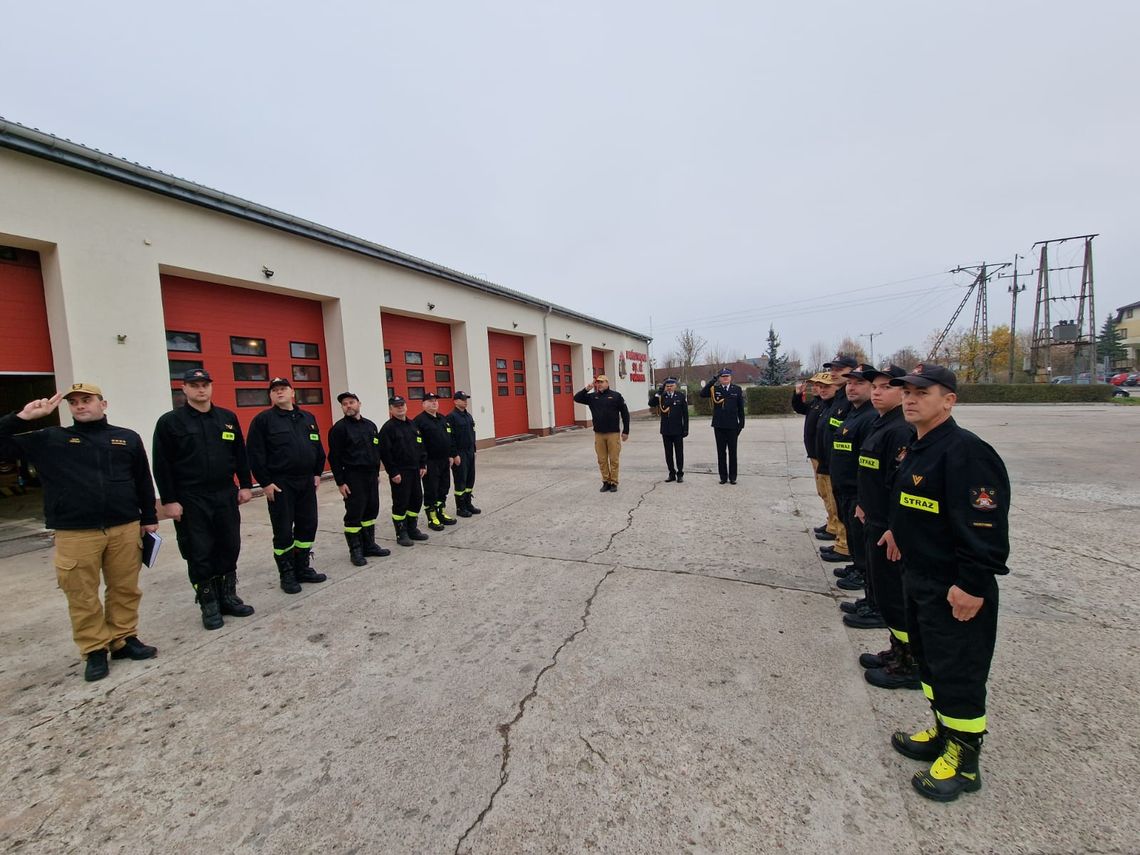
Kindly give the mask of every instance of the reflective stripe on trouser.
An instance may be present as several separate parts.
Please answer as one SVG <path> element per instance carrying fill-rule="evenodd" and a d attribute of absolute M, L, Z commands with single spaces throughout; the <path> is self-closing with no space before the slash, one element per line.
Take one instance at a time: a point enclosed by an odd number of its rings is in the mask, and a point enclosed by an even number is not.
<path fill-rule="evenodd" d="M 621 434 L 617 432 L 611 433 L 595 433 L 595 449 L 600 473 L 603 481 L 615 484 L 619 484 L 619 473 L 620 465 L 619 461 L 621 450 Z"/>
<path fill-rule="evenodd" d="M 345 513 L 343 518 L 345 531 L 351 533 L 359 531 L 365 520 L 374 520 L 379 512 L 379 489 L 378 485 L 379 467 L 349 467 L 344 470 L 344 483 L 349 489 L 349 495 L 344 498 Z"/>
<path fill-rule="evenodd" d="M 837 506 L 832 492 L 831 483 L 829 475 L 816 475 L 817 490 L 823 499 L 828 516 L 828 531 L 836 535 L 835 551 L 845 556 L 850 554 L 847 542 L 846 531 L 838 516 Z"/>
<path fill-rule="evenodd" d="M 423 501 L 423 493 L 418 469 L 402 469 L 395 473 L 389 473 L 389 482 L 392 499 L 392 520 L 398 521 L 417 517 Z M 394 474 L 400 475 L 401 481 L 398 485 L 390 480 Z"/>
<path fill-rule="evenodd" d="M 912 652 L 918 662 L 921 682 L 929 689 L 933 708 L 940 721 L 951 729 L 967 733 L 980 733 L 986 730 L 986 686 L 996 639 L 998 600 L 998 585 L 992 580 L 984 595 L 985 602 L 976 616 L 967 622 L 955 619 L 946 597 L 951 583 L 927 579 L 908 568 L 903 576 L 907 629 Z"/>
<path fill-rule="evenodd" d="M 82 655 L 101 649 L 122 647 L 122 639 L 137 634 L 139 604 L 142 594 L 138 581 L 142 553 L 140 525 L 137 521 L 101 530 L 56 530 L 54 562 L 58 585 L 67 598 L 74 640 Z M 104 601 L 99 600 L 100 575 L 105 584 Z"/>
<path fill-rule="evenodd" d="M 462 450 L 457 452 L 460 459 L 460 465 L 451 468 L 454 485 L 454 492 L 456 496 L 464 495 L 472 492 L 475 481 L 475 467 L 476 453 L 474 449 Z"/>
<path fill-rule="evenodd" d="M 180 493 L 179 500 L 183 508 L 181 519 L 174 522 L 178 547 L 181 555 L 186 562 L 190 584 L 195 586 L 208 584 L 210 579 L 231 572 L 235 572 L 240 551 L 240 515 L 237 502 L 237 487 L 232 484 L 217 490 L 185 491 Z"/>
<path fill-rule="evenodd" d="M 890 562 L 886 556 L 886 547 L 877 545 L 887 529 L 877 526 L 865 526 L 864 531 L 865 535 L 867 566 L 876 600 L 876 604 L 892 634 L 900 641 L 906 642 L 910 639 L 906 629 L 906 617 L 903 597 L 902 566 L 901 562 Z"/>
<path fill-rule="evenodd" d="M 434 458 L 427 461 L 427 470 L 423 479 L 423 502 L 426 507 L 431 508 L 443 503 L 446 501 L 451 485 L 451 477 L 450 464 L 448 458 Z"/>
<path fill-rule="evenodd" d="M 267 504 L 273 531 L 273 545 L 275 554 L 280 555 L 286 553 L 298 543 L 313 543 L 317 528 L 317 505 L 316 488 L 310 477 L 297 480 L 279 479 L 276 483 L 280 489 Z"/>

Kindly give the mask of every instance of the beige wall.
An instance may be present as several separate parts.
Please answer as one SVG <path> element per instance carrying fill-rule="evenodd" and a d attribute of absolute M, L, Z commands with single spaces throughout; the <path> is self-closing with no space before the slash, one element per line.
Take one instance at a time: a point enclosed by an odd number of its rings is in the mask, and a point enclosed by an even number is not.
<path fill-rule="evenodd" d="M 62 388 L 80 378 L 101 384 L 111 405 L 111 420 L 148 435 L 158 415 L 170 407 L 167 357 L 159 275 L 165 273 L 321 300 L 323 309 L 331 397 L 347 387 L 371 403 L 386 399 L 380 309 L 451 323 L 457 387 L 470 392 L 480 440 L 493 437 L 492 388 L 488 362 L 488 328 L 525 336 L 530 427 L 538 432 L 553 426 L 549 341 L 574 344 L 576 384 L 588 376 L 590 348 L 605 349 L 612 385 L 628 398 L 632 410 L 643 409 L 649 385 L 620 380 L 615 373 L 617 351 L 647 351 L 646 342 L 614 331 L 449 282 L 35 158 L 0 149 L 0 242 L 40 251 L 57 381 Z M 577 419 L 589 419 L 588 409 L 576 405 Z M 275 272 L 271 282 L 262 275 L 263 264 Z M 338 419 L 340 409 L 330 400 L 330 412 Z"/>

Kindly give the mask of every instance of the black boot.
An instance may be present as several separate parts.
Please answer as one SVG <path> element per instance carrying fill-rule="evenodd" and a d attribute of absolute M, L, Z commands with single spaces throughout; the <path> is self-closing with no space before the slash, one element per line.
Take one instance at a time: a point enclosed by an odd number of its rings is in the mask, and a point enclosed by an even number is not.
<path fill-rule="evenodd" d="M 283 591 L 288 594 L 296 594 L 300 593 L 302 589 L 295 576 L 293 560 L 293 549 L 281 554 L 275 556 L 275 560 L 279 574 L 280 586 Z"/>
<path fill-rule="evenodd" d="M 390 555 L 390 551 L 386 548 L 381 547 L 376 544 L 376 539 L 375 524 L 362 526 L 361 539 L 363 547 L 363 554 L 367 557 L 385 557 Z"/>
<path fill-rule="evenodd" d="M 900 654 L 902 644 L 892 632 L 889 636 L 889 648 L 876 654 L 874 653 L 864 653 L 860 655 L 858 660 L 860 665 L 866 669 L 881 668 L 885 667 L 896 658 Z"/>
<path fill-rule="evenodd" d="M 889 661 L 882 667 L 869 669 L 864 672 L 864 676 L 867 682 L 879 688 L 894 689 L 912 689 L 916 690 L 921 688 L 921 680 L 918 665 L 910 652 L 909 645 L 900 643 L 900 648 L 897 656 Z"/>
<path fill-rule="evenodd" d="M 445 526 L 453 526 L 457 524 L 457 520 L 446 513 L 446 499 L 436 502 L 436 515 L 438 520 Z"/>
<path fill-rule="evenodd" d="M 307 583 L 319 583 L 327 580 L 326 574 L 318 572 L 310 564 L 311 549 L 294 547 L 294 573 L 297 581 Z"/>
<path fill-rule="evenodd" d="M 426 513 L 428 521 L 428 527 L 433 531 L 444 531 L 444 523 L 438 518 L 435 505 L 426 508 Z"/>
<path fill-rule="evenodd" d="M 106 677 L 109 673 L 109 665 L 106 649 L 98 649 L 87 654 L 85 672 L 84 677 L 85 681 L 92 682 L 100 680 Z"/>
<path fill-rule="evenodd" d="M 670 471 L 666 479 L 665 478 L 666 483 L 674 482 L 677 480 L 677 476 L 674 471 Z"/>
<path fill-rule="evenodd" d="M 878 609 L 870 603 L 866 603 L 853 613 L 843 615 L 842 620 L 845 625 L 853 628 L 870 629 L 886 628 L 886 623 Z"/>
<path fill-rule="evenodd" d="M 468 518 L 472 516 L 471 512 L 468 510 L 467 505 L 468 499 L 466 495 L 462 495 L 456 494 L 456 512 L 458 517 L 463 518 Z"/>
<path fill-rule="evenodd" d="M 945 740 L 944 730 L 940 724 L 936 722 L 935 726 L 913 734 L 908 734 L 902 731 L 897 731 L 891 735 L 891 744 L 894 749 L 908 758 L 924 761 L 930 761 L 940 756 L 944 748 Z"/>
<path fill-rule="evenodd" d="M 420 531 L 418 527 L 418 514 L 409 514 L 405 521 L 406 528 L 408 537 L 414 541 L 427 541 L 429 538 L 427 534 Z"/>
<path fill-rule="evenodd" d="M 236 589 L 237 579 L 235 570 L 215 579 L 218 593 L 219 609 L 222 615 L 228 615 L 242 617 L 253 615 L 255 611 L 253 607 L 247 604 L 237 595 Z"/>
<path fill-rule="evenodd" d="M 683 483 L 684 475 L 683 471 L 678 470 L 677 475 L 676 479 L 677 483 Z"/>
<path fill-rule="evenodd" d="M 466 494 L 465 498 L 466 508 L 472 515 L 477 515 L 482 513 L 481 510 L 473 505 L 473 496 L 470 490 Z"/>
<path fill-rule="evenodd" d="M 962 792 L 976 792 L 982 787 L 979 765 L 979 757 L 984 735 L 966 733 L 945 729 L 943 750 L 930 769 L 917 772 L 912 779 L 912 785 L 924 797 L 941 802 L 955 801 Z"/>
<path fill-rule="evenodd" d="M 408 533 L 407 529 L 406 522 L 402 520 L 394 520 L 393 522 L 398 545 L 411 548 L 414 544 Z"/>
<path fill-rule="evenodd" d="M 200 584 L 195 586 L 196 594 L 196 602 L 200 605 L 202 623 L 205 629 L 212 630 L 221 628 L 224 624 L 219 605 L 216 587 L 216 580 L 212 579 L 208 582 Z"/>
<path fill-rule="evenodd" d="M 355 566 L 364 566 L 368 563 L 364 556 L 362 539 L 360 531 L 354 532 L 345 531 L 344 536 L 349 549 L 351 563 Z"/>

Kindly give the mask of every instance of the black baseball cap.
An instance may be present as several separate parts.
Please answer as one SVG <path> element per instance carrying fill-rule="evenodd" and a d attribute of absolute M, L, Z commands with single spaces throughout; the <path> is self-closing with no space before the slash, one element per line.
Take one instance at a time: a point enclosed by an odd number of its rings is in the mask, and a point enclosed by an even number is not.
<path fill-rule="evenodd" d="M 896 378 L 900 378 L 907 374 L 906 370 L 896 365 L 892 364 L 887 369 L 877 369 L 870 366 L 860 366 L 858 370 L 852 372 L 847 376 L 860 376 L 868 381 L 872 381 L 880 377 Z"/>
<path fill-rule="evenodd" d="M 848 374 L 846 378 L 860 379 L 870 381 L 877 372 L 873 365 L 866 364 L 858 364 L 853 371 Z"/>
<path fill-rule="evenodd" d="M 286 386 L 292 388 L 292 384 L 289 379 L 282 377 L 275 377 L 270 382 L 268 388 L 271 390 L 278 386 Z"/>
<path fill-rule="evenodd" d="M 923 388 L 938 384 L 943 386 L 952 392 L 956 393 L 957 387 L 956 375 L 950 370 L 941 366 L 930 364 L 920 364 L 901 377 L 894 378 L 889 382 L 893 386 L 914 385 Z"/>
<path fill-rule="evenodd" d="M 453 396 L 453 400 L 468 400 L 470 396 L 466 393 L 462 391 L 456 391 Z"/>
<path fill-rule="evenodd" d="M 429 392 L 424 395 L 422 400 L 439 400 L 439 396 L 435 393 Z"/>
<path fill-rule="evenodd" d="M 338 395 L 336 399 L 338 403 L 342 403 L 347 398 L 351 398 L 360 401 L 359 397 L 355 394 L 351 392 L 346 391 Z"/>
<path fill-rule="evenodd" d="M 396 395 L 389 398 L 389 406 L 401 406 L 406 405 L 406 401 L 402 396 Z"/>
<path fill-rule="evenodd" d="M 846 367 L 854 369 L 858 366 L 858 362 L 854 357 L 840 354 L 835 357 L 829 362 L 823 364 L 823 369 L 831 369 L 835 367 Z"/>
<path fill-rule="evenodd" d="M 210 374 L 204 368 L 196 368 L 188 370 L 184 373 L 182 379 L 183 383 L 196 382 L 213 382 Z"/>

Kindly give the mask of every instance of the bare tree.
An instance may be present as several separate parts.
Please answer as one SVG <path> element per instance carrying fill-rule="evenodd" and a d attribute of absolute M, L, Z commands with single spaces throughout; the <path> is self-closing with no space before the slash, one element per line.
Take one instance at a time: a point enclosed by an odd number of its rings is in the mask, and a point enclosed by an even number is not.
<path fill-rule="evenodd" d="M 853 356 L 859 363 L 867 363 L 867 354 L 861 345 L 850 335 L 846 335 L 839 343 L 837 350 L 837 354 Z"/>
<path fill-rule="evenodd" d="M 832 354 L 831 348 L 824 342 L 818 341 L 812 344 L 809 353 L 809 364 L 808 368 L 814 372 L 822 369 L 822 365 L 829 360 Z"/>
<path fill-rule="evenodd" d="M 670 359 L 670 365 L 677 367 L 682 382 L 688 382 L 692 373 L 692 366 L 699 363 L 707 345 L 707 340 L 697 334 L 692 330 L 686 327 L 677 338 L 676 349 Z"/>
<path fill-rule="evenodd" d="M 914 347 L 908 345 L 901 348 L 893 353 L 884 361 L 886 365 L 894 365 L 908 370 L 913 367 L 922 362 L 922 357 Z"/>

